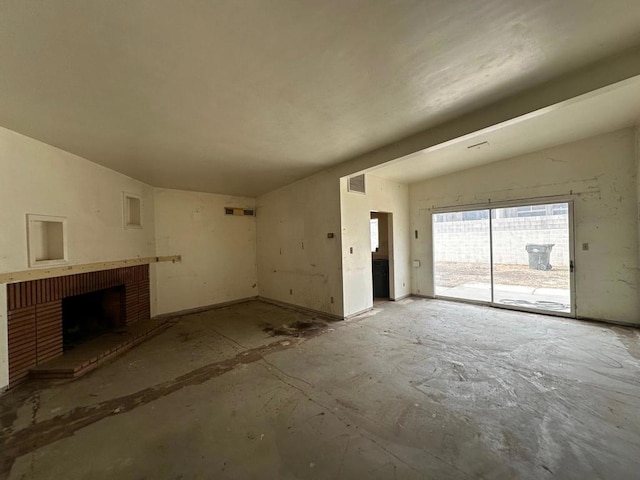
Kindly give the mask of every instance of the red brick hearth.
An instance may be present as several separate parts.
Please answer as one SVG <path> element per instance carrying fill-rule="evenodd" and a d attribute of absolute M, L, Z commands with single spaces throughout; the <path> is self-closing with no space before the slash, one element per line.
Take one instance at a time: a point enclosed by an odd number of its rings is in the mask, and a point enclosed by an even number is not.
<path fill-rule="evenodd" d="M 125 326 L 141 320 L 149 320 L 150 313 L 149 265 L 136 266 L 16 283 L 7 285 L 8 309 L 8 345 L 10 386 L 25 379 L 32 368 L 63 355 L 63 299 L 109 289 L 111 297 L 116 290 L 119 299 L 115 308 L 119 310 L 115 315 L 117 326 Z"/>

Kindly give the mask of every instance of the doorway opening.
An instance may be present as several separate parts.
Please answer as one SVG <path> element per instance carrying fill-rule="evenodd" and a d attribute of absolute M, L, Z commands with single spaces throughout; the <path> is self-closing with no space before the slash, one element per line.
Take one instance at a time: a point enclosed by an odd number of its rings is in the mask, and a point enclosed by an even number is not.
<path fill-rule="evenodd" d="M 393 264 L 392 227 L 392 214 L 384 212 L 371 212 L 370 216 L 371 236 L 372 278 L 372 288 L 374 300 L 380 300 L 393 298 L 392 268 Z"/>
<path fill-rule="evenodd" d="M 435 296 L 484 303 L 510 308 L 574 316 L 572 202 L 548 204 L 529 204 L 495 208 L 482 208 L 433 214 L 434 279 Z"/>

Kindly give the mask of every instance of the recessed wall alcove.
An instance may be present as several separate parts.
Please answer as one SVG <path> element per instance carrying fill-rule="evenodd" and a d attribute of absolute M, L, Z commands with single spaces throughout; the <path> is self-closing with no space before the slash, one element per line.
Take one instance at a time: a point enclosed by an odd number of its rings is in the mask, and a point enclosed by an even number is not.
<path fill-rule="evenodd" d="M 29 369 L 62 355 L 64 341 L 70 348 L 78 340 L 78 336 L 88 338 L 99 334 L 102 330 L 123 327 L 139 320 L 150 319 L 149 265 L 142 265 L 15 283 L 7 285 L 8 315 L 8 344 L 10 385 L 28 377 Z M 67 316 L 67 321 L 63 323 L 63 311 Z"/>

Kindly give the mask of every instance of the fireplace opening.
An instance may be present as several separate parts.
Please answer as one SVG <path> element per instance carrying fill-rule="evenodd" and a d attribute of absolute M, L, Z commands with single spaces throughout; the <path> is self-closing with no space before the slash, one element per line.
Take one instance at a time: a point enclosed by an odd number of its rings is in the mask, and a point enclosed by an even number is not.
<path fill-rule="evenodd" d="M 123 310 L 124 285 L 75 296 L 67 297 L 62 300 L 63 332 L 63 351 L 71 349 L 82 343 L 108 332 L 114 331 L 125 326 Z"/>

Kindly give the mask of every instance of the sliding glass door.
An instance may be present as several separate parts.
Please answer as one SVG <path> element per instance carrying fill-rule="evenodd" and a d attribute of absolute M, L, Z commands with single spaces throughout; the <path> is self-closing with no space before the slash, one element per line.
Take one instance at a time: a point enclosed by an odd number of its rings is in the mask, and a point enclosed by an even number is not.
<path fill-rule="evenodd" d="M 569 203 L 534 205 L 492 209 L 492 243 L 494 303 L 543 310 L 548 310 L 571 313 L 571 285 L 569 237 Z"/>
<path fill-rule="evenodd" d="M 572 287 L 572 259 L 571 202 L 547 204 L 537 204 L 433 214 L 434 278 L 435 296 L 475 301 L 513 308 L 569 314 L 573 314 Z"/>
<path fill-rule="evenodd" d="M 435 295 L 475 301 L 488 302 L 492 301 L 491 291 L 491 262 L 489 209 L 481 210 L 433 214 L 434 265 Z"/>

